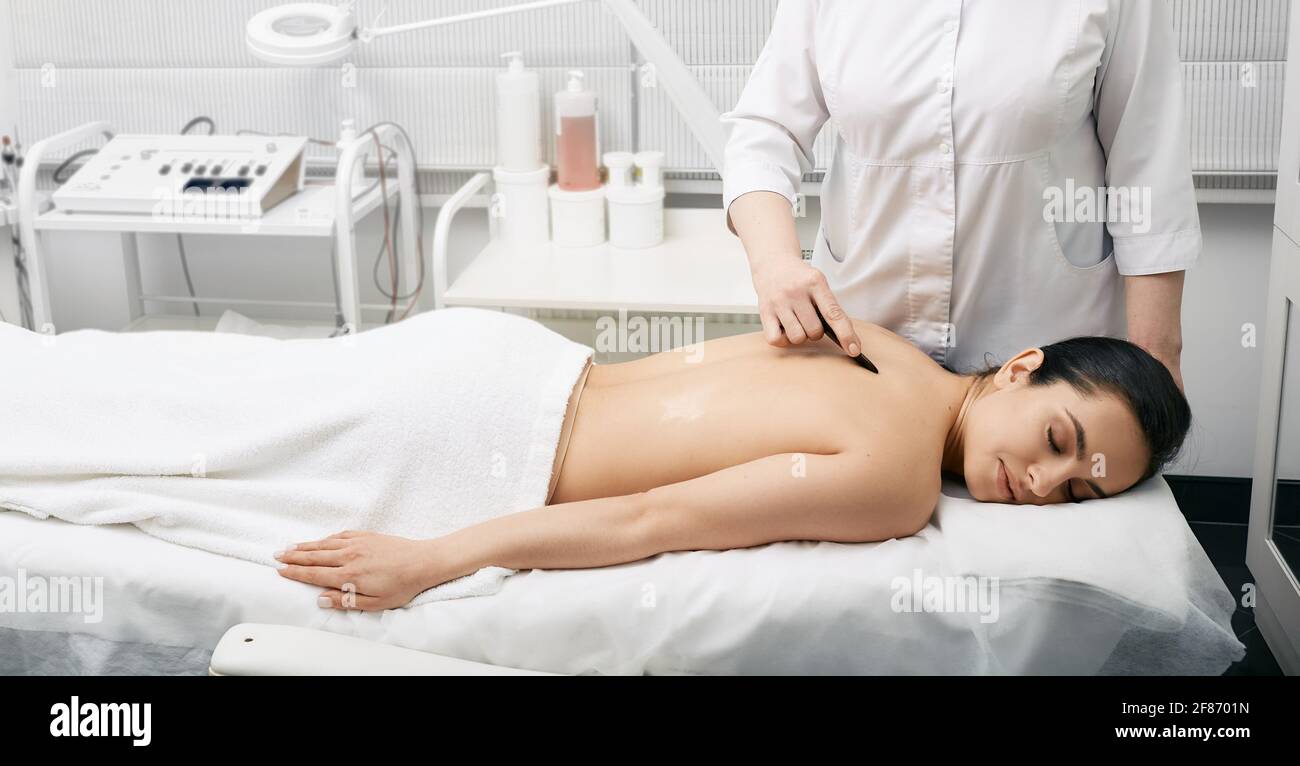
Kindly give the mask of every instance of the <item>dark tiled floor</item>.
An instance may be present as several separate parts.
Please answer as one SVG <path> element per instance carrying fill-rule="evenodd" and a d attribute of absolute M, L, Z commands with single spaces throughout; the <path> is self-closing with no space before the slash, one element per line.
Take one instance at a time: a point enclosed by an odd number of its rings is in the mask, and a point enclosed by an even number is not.
<path fill-rule="evenodd" d="M 1235 523 L 1191 521 L 1191 528 L 1227 586 L 1240 603 L 1243 585 L 1254 581 L 1245 563 L 1247 525 Z M 1246 646 L 1246 656 L 1227 670 L 1224 675 L 1280 675 L 1281 671 L 1255 624 L 1253 609 L 1238 606 L 1232 618 L 1232 626 L 1237 636 Z"/>

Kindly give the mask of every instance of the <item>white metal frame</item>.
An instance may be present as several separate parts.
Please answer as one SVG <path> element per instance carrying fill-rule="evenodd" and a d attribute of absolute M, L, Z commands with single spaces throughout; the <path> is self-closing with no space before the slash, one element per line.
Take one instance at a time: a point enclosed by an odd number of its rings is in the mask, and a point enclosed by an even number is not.
<path fill-rule="evenodd" d="M 106 121 L 88 123 L 37 142 L 28 150 L 19 180 L 17 205 L 20 239 L 26 256 L 35 330 L 49 334 L 55 333 L 41 232 L 57 230 L 114 232 L 119 234 L 126 280 L 128 321 L 134 323 L 146 316 L 145 304 L 195 301 L 188 296 L 144 295 L 142 288 L 138 252 L 138 233 L 217 234 L 241 236 L 287 236 L 332 237 L 335 241 L 335 267 L 339 276 L 340 308 L 345 327 L 350 333 L 361 330 L 362 310 L 386 310 L 390 306 L 361 304 L 355 229 L 357 221 L 384 202 L 379 187 L 358 194 L 353 188 L 353 167 L 364 160 L 373 135 L 368 131 L 349 144 L 341 145 L 332 185 L 311 184 L 257 219 L 216 221 L 66 212 L 58 209 L 42 210 L 36 181 L 42 164 L 54 153 L 112 132 Z M 398 166 L 397 178 L 387 182 L 389 194 L 398 193 L 401 210 L 400 233 L 404 272 L 414 278 L 420 271 L 418 240 L 420 213 L 413 149 L 399 127 L 388 122 L 373 129 L 380 143 L 394 151 Z M 196 302 L 332 308 L 331 302 L 204 298 Z"/>
<path fill-rule="evenodd" d="M 448 276 L 448 253 L 451 225 L 456 216 L 475 196 L 481 192 L 491 179 L 489 173 L 477 173 L 450 196 L 440 209 L 436 221 L 432 246 L 431 262 L 432 285 L 434 296 L 434 310 L 442 309 L 445 305 L 444 296 L 449 285 Z M 494 219 L 489 214 L 489 223 Z"/>

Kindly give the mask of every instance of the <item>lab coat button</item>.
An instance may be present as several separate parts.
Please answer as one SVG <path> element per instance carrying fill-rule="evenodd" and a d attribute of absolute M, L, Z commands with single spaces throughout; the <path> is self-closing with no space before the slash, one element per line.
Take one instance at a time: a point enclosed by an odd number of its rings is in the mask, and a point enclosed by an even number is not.
<path fill-rule="evenodd" d="M 949 144 L 945 142 L 939 145 L 939 149 L 940 153 L 946 155 L 951 152 L 951 148 Z"/>
<path fill-rule="evenodd" d="M 941 79 L 937 84 L 937 89 L 939 93 L 946 93 L 949 88 L 949 84 L 946 79 Z"/>

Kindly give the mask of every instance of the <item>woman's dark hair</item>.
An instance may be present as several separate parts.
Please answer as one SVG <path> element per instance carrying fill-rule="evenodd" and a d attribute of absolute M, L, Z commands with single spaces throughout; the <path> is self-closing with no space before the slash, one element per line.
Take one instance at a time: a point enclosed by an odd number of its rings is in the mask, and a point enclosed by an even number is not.
<path fill-rule="evenodd" d="M 1142 348 L 1126 340 L 1095 336 L 1080 336 L 1040 347 L 1044 356 L 1042 365 L 1030 373 L 1030 385 L 1048 385 L 1058 381 L 1066 382 L 1082 395 L 1089 396 L 1106 391 L 1124 400 L 1138 421 L 1151 457 L 1141 479 L 1148 479 L 1176 459 L 1190 426 L 1191 414 L 1189 405 L 1166 366 Z M 1001 366 L 991 366 L 973 374 L 980 378 L 994 375 Z"/>

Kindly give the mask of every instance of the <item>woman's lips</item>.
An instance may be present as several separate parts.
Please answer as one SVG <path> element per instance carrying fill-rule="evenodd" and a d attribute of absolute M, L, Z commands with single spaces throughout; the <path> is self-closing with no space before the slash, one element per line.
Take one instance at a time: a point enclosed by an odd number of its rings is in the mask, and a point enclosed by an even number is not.
<path fill-rule="evenodd" d="M 997 481 L 999 489 L 1002 493 L 1003 497 L 1006 502 L 1015 502 L 1015 497 L 1010 484 L 1009 478 L 1006 472 L 1004 463 L 999 458 L 998 462 Z"/>

